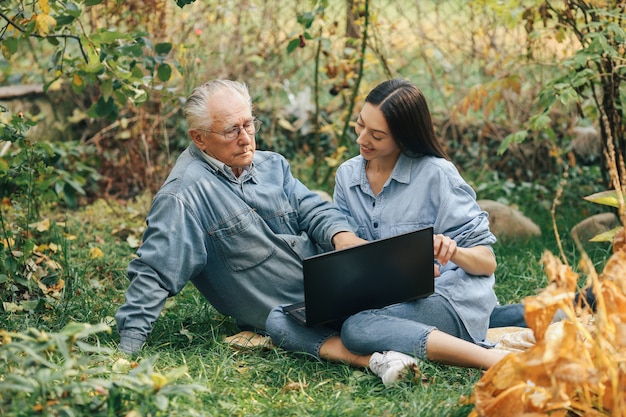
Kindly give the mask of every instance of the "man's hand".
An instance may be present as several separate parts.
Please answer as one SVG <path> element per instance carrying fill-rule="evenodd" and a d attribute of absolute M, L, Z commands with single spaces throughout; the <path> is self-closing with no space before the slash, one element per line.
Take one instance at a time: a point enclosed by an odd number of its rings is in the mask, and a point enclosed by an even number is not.
<path fill-rule="evenodd" d="M 367 243 L 367 241 L 358 237 L 352 232 L 340 232 L 333 235 L 332 242 L 336 250 L 344 249 L 365 243 Z"/>

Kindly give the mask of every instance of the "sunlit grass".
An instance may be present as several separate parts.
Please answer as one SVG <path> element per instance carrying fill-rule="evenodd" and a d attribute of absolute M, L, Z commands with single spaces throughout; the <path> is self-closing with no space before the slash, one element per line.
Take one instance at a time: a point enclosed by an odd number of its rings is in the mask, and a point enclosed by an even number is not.
<path fill-rule="evenodd" d="M 469 395 L 482 374 L 475 370 L 425 363 L 421 364 L 422 373 L 429 379 L 426 383 L 408 381 L 387 389 L 370 371 L 272 349 L 235 350 L 223 339 L 238 332 L 233 320 L 218 313 L 190 284 L 177 296 L 170 299 L 142 351 L 131 358 L 114 350 L 104 362 L 110 368 L 119 358 L 140 362 L 157 355 L 155 370 L 164 373 L 183 366 L 187 367 L 186 376 L 178 383 L 197 384 L 208 389 L 191 398 L 185 397 L 170 401 L 168 415 L 193 416 L 291 416 L 295 415 L 346 416 L 466 416 L 473 408 L 460 400 Z M 112 326 L 112 333 L 99 335 L 98 342 L 115 349 L 119 340 L 112 317 L 123 300 L 127 283 L 126 266 L 135 253 L 134 243 L 141 239 L 145 214 L 151 198 L 146 195 L 133 202 L 123 203 L 101 201 L 72 213 L 55 213 L 54 217 L 66 222 L 62 233 L 71 239 L 64 242 L 68 264 L 65 273 L 66 289 L 60 300 L 48 303 L 46 307 L 28 312 L 0 312 L 1 327 L 15 331 L 23 331 L 30 327 L 56 332 L 71 321 L 96 324 L 104 322 Z M 526 241 L 499 242 L 494 248 L 498 259 L 496 291 L 502 303 L 518 302 L 528 295 L 535 295 L 547 282 L 540 261 L 544 249 L 558 252 L 548 203 L 536 200 L 536 191 L 528 186 L 509 199 L 541 226 L 543 236 Z M 556 213 L 565 254 L 575 269 L 580 256 L 568 236 L 570 228 L 589 213 L 588 205 L 572 194 L 565 196 Z M 598 244 L 589 252 L 599 266 L 607 259 L 609 252 L 607 245 Z M 90 250 L 96 246 L 103 255 L 92 259 Z M 548 191 L 541 198 L 549 198 Z"/>

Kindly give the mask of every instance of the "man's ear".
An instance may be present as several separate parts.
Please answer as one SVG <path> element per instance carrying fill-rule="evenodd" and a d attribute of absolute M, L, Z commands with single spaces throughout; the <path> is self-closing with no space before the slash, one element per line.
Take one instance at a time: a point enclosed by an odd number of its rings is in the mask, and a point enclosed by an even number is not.
<path fill-rule="evenodd" d="M 202 134 L 199 130 L 193 129 L 192 129 L 188 131 L 188 132 L 191 137 L 192 140 L 196 145 L 199 149 L 204 150 L 204 145 L 202 139 Z"/>

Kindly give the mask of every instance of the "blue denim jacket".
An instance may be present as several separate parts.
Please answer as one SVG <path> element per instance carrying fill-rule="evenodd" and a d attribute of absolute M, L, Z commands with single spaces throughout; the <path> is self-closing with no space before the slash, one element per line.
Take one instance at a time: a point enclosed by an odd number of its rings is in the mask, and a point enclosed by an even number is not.
<path fill-rule="evenodd" d="M 132 341 L 134 346 L 144 341 L 163 308 L 167 298 L 177 294 L 190 280 L 220 313 L 234 317 L 240 325 L 263 329 L 268 312 L 276 305 L 303 301 L 302 258 L 333 249 L 332 236 L 341 231 L 354 231 L 347 217 L 292 176 L 288 162 L 280 155 L 272 152 L 256 151 L 251 169 L 239 180 L 230 173 L 208 163 L 199 149 L 192 143 L 181 155 L 166 181 L 155 197 L 146 220 L 147 226 L 137 257 L 128 266 L 129 285 L 125 302 L 119 309 L 116 316 L 122 343 Z"/>
<path fill-rule="evenodd" d="M 453 164 L 445 159 L 427 156 L 412 159 L 401 154 L 390 177 L 378 195 L 374 195 L 366 176 L 365 159 L 359 155 L 343 163 L 337 171 L 334 201 L 343 212 L 353 217 L 357 224 L 357 235 L 367 240 L 381 239 L 432 225 L 436 234 L 443 234 L 455 240 L 460 247 L 483 245 L 489 246 L 497 241 L 489 228 L 488 214 L 477 205 L 475 192 L 463 179 Z M 441 271 L 441 276 L 435 279 L 435 292 L 444 296 L 451 304 L 476 342 L 484 340 L 488 327 L 490 314 L 496 303 L 496 298 L 493 288 L 495 276 L 471 276 L 450 261 Z"/>

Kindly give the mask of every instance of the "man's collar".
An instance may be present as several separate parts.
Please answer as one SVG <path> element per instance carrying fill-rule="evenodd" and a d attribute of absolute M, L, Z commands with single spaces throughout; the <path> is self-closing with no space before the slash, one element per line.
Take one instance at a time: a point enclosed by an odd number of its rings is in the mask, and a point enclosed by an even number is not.
<path fill-rule="evenodd" d="M 239 181 L 243 180 L 246 176 L 248 172 L 252 171 L 252 165 L 245 167 L 239 177 L 235 176 L 231 167 L 227 165 L 223 162 L 207 154 L 203 151 L 198 148 L 193 142 L 192 144 L 195 148 L 195 150 L 211 167 L 217 171 L 222 172 L 226 177 Z"/>

